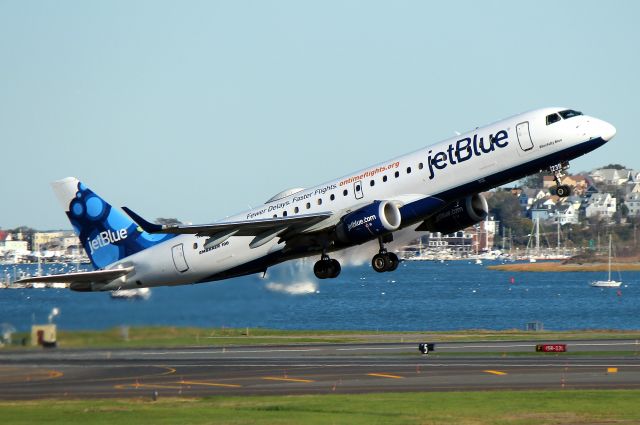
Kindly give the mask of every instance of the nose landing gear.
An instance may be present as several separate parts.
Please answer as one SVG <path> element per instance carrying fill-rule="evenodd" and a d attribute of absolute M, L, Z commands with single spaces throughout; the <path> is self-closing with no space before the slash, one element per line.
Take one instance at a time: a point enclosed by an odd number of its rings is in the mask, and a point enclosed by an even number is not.
<path fill-rule="evenodd" d="M 554 180 L 556 184 L 556 195 L 562 198 L 567 197 L 571 195 L 571 190 L 570 186 L 561 184 L 561 180 L 564 176 L 564 172 L 569 168 L 569 163 L 566 161 L 559 164 L 554 165 L 549 167 L 549 171 L 553 174 Z"/>

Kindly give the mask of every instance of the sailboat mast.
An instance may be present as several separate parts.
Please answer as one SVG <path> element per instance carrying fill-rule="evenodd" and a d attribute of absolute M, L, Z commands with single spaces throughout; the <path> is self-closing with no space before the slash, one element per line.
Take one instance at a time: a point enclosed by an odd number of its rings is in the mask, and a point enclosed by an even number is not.
<path fill-rule="evenodd" d="M 608 269 L 608 280 L 611 281 L 611 258 L 612 242 L 611 233 L 609 236 L 609 246 Z"/>

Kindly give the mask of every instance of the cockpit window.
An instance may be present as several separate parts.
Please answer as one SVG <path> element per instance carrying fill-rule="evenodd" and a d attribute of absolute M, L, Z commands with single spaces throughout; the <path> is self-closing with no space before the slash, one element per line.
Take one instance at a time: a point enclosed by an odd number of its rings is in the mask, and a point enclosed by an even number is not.
<path fill-rule="evenodd" d="M 578 111 L 572 110 L 563 110 L 565 111 L 560 111 L 559 113 L 564 119 L 568 119 L 573 117 L 582 115 L 582 113 Z"/>
<path fill-rule="evenodd" d="M 546 124 L 548 125 L 552 124 L 561 120 L 560 116 L 556 113 L 548 115 L 547 114 L 546 120 Z"/>

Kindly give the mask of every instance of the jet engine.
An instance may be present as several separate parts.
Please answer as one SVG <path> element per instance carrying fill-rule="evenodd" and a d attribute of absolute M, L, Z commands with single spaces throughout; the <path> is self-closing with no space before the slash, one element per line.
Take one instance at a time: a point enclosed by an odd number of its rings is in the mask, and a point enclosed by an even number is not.
<path fill-rule="evenodd" d="M 361 244 L 376 237 L 396 230 L 400 227 L 401 221 L 401 214 L 398 206 L 391 201 L 375 201 L 368 205 L 343 216 L 336 229 L 338 239 L 345 243 Z"/>
<path fill-rule="evenodd" d="M 448 204 L 448 205 L 441 211 L 425 220 L 416 230 L 423 231 L 439 232 L 442 234 L 449 234 L 465 228 L 484 220 L 488 214 L 488 205 L 486 199 L 480 194 L 476 194 Z"/>

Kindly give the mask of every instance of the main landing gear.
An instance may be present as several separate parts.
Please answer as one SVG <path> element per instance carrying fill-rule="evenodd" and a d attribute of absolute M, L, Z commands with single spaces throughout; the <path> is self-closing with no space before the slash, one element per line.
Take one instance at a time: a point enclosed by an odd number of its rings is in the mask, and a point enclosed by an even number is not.
<path fill-rule="evenodd" d="M 569 163 L 566 161 L 559 164 L 549 167 L 549 171 L 553 174 L 554 180 L 556 184 L 556 192 L 557 196 L 563 198 L 567 197 L 571 195 L 571 190 L 570 186 L 561 184 L 561 180 L 564 176 L 564 172 L 569 168 Z"/>
<path fill-rule="evenodd" d="M 372 266 L 375 271 L 380 273 L 392 271 L 396 270 L 400 262 L 399 258 L 395 253 L 389 252 L 384 248 L 384 244 L 385 240 L 381 237 L 379 237 L 380 250 L 379 253 L 374 256 L 372 260 Z"/>
<path fill-rule="evenodd" d="M 336 260 L 331 258 L 323 252 L 321 259 L 315 263 L 314 268 L 314 272 L 315 276 L 319 279 L 335 278 L 339 275 L 341 271 L 341 267 L 340 263 Z"/>

